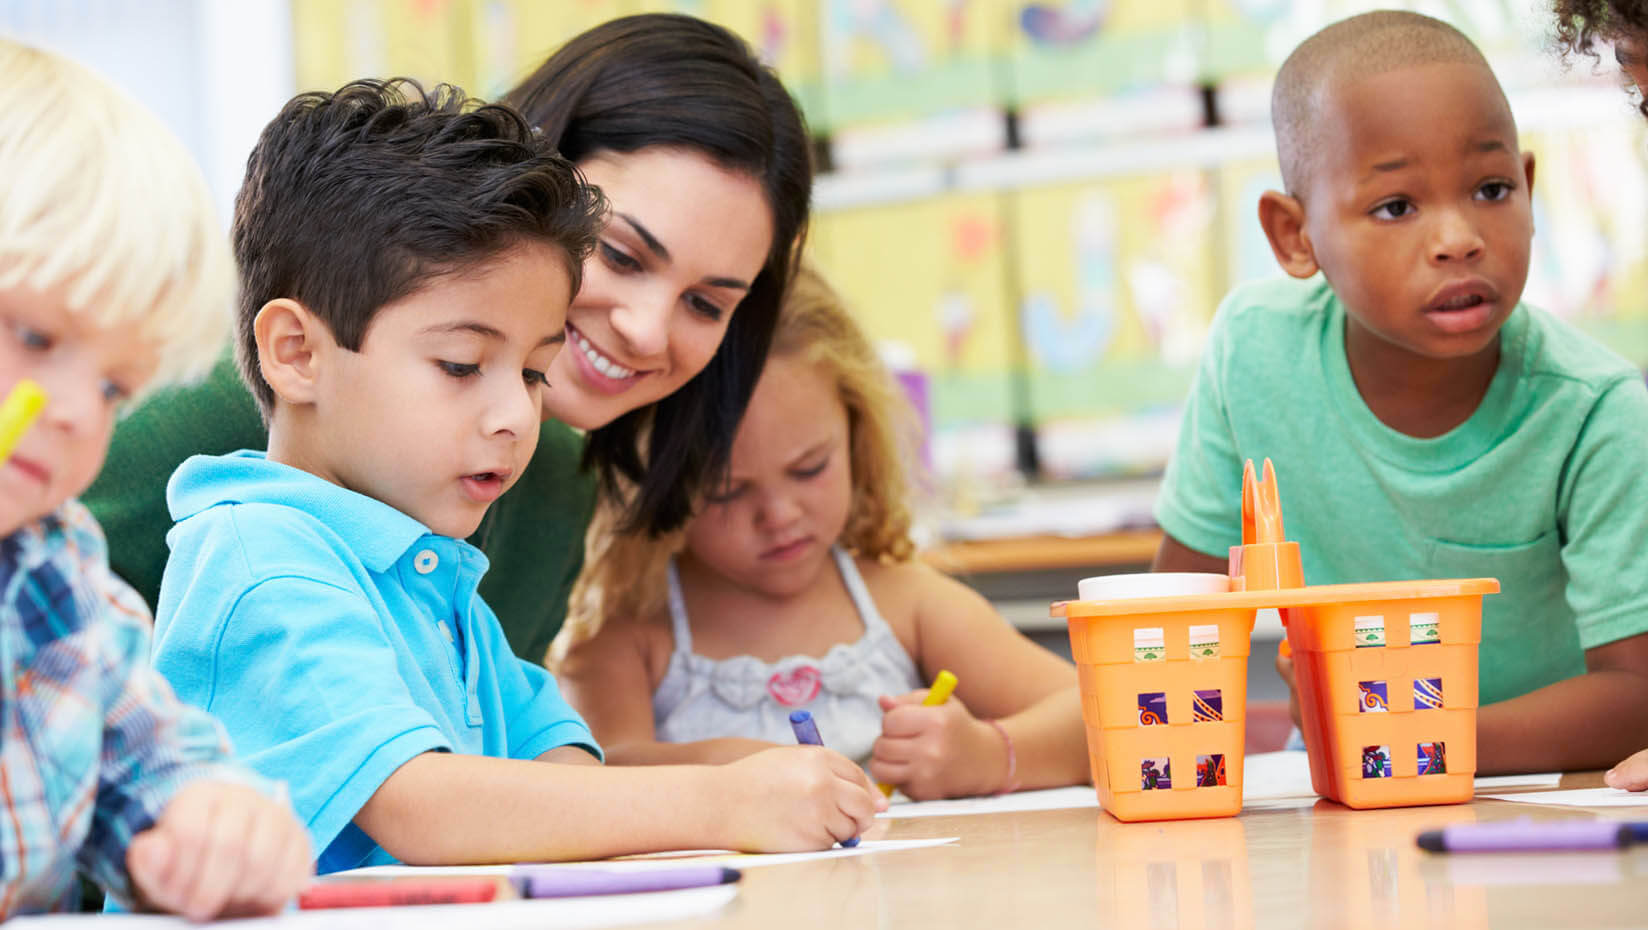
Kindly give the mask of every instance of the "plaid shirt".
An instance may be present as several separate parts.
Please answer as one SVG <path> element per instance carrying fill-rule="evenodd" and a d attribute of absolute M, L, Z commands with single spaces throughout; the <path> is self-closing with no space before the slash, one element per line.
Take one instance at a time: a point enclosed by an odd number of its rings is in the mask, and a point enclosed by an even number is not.
<path fill-rule="evenodd" d="M 180 787 L 207 774 L 244 782 L 248 776 L 224 764 L 230 748 L 223 730 L 209 714 L 178 702 L 168 684 L 150 667 L 148 613 L 141 599 L 108 569 L 104 539 L 95 520 L 77 501 L 70 501 L 55 513 L 0 539 L 0 919 L 21 912 L 72 909 L 78 896 L 77 867 L 105 887 L 113 898 L 130 905 L 131 896 L 123 858 L 133 836 L 149 827 Z"/>

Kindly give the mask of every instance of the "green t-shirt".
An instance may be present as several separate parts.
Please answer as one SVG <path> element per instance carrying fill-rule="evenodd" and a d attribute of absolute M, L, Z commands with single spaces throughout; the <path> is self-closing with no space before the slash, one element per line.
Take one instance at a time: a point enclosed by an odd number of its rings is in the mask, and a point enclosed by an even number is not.
<path fill-rule="evenodd" d="M 192 454 L 225 454 L 242 448 L 265 449 L 268 441 L 255 401 L 239 379 L 231 358 L 223 358 L 203 383 L 159 392 L 120 422 L 98 481 L 80 498 L 99 520 L 108 540 L 111 566 L 154 607 L 168 553 L 165 537 L 172 525 L 165 499 L 165 487 L 174 469 Z M 584 533 L 593 512 L 596 491 L 593 476 L 578 469 L 584 442 L 578 433 L 557 421 L 544 423 L 534 457 L 516 485 L 493 504 L 478 531 L 468 540 L 487 555 L 491 567 L 479 586 L 481 595 L 494 610 L 515 653 L 528 661 L 541 662 L 565 615 L 570 591 L 582 566 Z"/>
<path fill-rule="evenodd" d="M 1305 579 L 1312 584 L 1461 577 L 1497 577 L 1503 591 L 1485 598 L 1479 676 L 1483 704 L 1511 698 L 1584 672 L 1583 650 L 1648 631 L 1648 575 L 1636 562 L 1648 548 L 1648 394 L 1641 371 L 1549 314 L 1519 304 L 1501 331 L 1501 363 L 1479 407 L 1469 419 L 1445 435 L 1421 440 L 1389 429 L 1368 409 L 1352 380 L 1344 349 L 1345 311 L 1324 280 L 1255 282 L 1234 289 L 1218 310 L 1155 511 L 1163 530 L 1193 550 L 1220 556 L 1240 540 L 1240 485 L 1244 459 L 1275 461 L 1287 538 L 1300 543 Z"/>

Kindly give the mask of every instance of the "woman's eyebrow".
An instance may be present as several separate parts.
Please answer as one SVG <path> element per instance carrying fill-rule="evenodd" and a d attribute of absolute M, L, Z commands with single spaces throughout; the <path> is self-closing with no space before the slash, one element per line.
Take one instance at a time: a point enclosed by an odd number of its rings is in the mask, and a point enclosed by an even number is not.
<path fill-rule="evenodd" d="M 631 215 L 622 212 L 614 214 L 627 223 L 644 244 L 658 259 L 667 263 L 672 260 L 668 250 L 641 222 Z M 707 277 L 703 281 L 707 286 L 746 291 L 750 290 L 751 284 L 736 278 L 722 277 Z"/>
<path fill-rule="evenodd" d="M 615 214 L 625 221 L 653 254 L 662 261 L 668 262 L 672 259 L 668 250 L 647 228 L 631 215 L 623 213 Z"/>

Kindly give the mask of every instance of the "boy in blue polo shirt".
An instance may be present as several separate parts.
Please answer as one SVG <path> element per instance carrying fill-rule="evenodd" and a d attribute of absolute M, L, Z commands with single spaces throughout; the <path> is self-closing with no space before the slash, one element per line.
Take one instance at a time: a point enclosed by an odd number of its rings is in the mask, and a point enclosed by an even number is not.
<path fill-rule="evenodd" d="M 172 551 L 159 596 L 155 661 L 183 697 L 218 714 L 253 768 L 291 783 L 294 806 L 311 831 L 322 872 L 397 861 L 428 864 L 586 858 L 669 848 L 716 846 L 766 850 L 828 845 L 827 820 L 859 824 L 839 807 L 859 800 L 867 823 L 873 790 L 861 772 L 833 754 L 780 750 L 727 767 L 599 768 L 599 747 L 543 668 L 516 658 L 477 589 L 487 559 L 465 540 L 527 465 L 537 440 L 545 372 L 564 341 L 565 314 L 604 214 L 601 197 L 509 108 L 470 105 L 452 88 L 426 94 L 412 82 L 356 82 L 333 94 L 300 94 L 263 131 L 237 202 L 234 241 L 244 276 L 236 359 L 269 424 L 269 450 L 185 461 L 168 486 Z"/>
<path fill-rule="evenodd" d="M 1381 11 L 1333 24 L 1305 41 L 1285 62 L 1275 82 L 1272 111 L 1286 193 L 1265 193 L 1258 214 L 1278 261 L 1293 279 L 1237 287 L 1219 311 L 1155 513 L 1167 534 L 1155 567 L 1168 570 L 1223 570 L 1225 551 L 1239 540 L 1242 462 L 1270 457 L 1275 461 L 1290 538 L 1300 543 L 1310 583 L 1497 576 L 1503 593 L 1484 599 L 1479 682 L 1478 771 L 1498 772 L 1599 769 L 1626 755 L 1648 729 L 1648 576 L 1633 561 L 1648 545 L 1648 396 L 1640 371 L 1554 317 L 1521 303 L 1531 248 L 1533 156 L 1520 151 L 1510 105 L 1480 52 L 1457 29 L 1419 14 Z"/>

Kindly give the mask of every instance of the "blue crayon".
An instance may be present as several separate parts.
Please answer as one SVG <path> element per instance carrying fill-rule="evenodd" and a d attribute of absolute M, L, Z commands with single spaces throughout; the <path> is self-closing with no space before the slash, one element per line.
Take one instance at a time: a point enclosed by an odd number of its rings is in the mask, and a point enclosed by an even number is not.
<path fill-rule="evenodd" d="M 803 710 L 797 710 L 790 713 L 789 720 L 798 743 L 806 745 L 823 746 L 824 744 L 810 712 Z M 859 837 L 853 837 L 840 842 L 841 847 L 848 848 L 856 847 L 859 843 Z"/>

